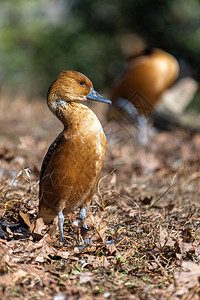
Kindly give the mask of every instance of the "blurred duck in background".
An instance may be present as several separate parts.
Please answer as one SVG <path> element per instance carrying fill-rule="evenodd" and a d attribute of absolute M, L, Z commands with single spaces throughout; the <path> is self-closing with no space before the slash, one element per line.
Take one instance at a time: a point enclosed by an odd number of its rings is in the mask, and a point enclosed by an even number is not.
<path fill-rule="evenodd" d="M 109 118 L 121 118 L 121 113 L 132 122 L 136 124 L 138 128 L 138 140 L 141 145 L 146 145 L 148 140 L 147 127 L 147 118 L 153 114 L 157 105 L 165 91 L 174 83 L 178 76 L 179 72 L 179 66 L 177 60 L 170 54 L 160 49 L 155 48 L 151 49 L 146 49 L 138 53 L 132 57 L 127 68 L 113 86 L 111 92 L 111 98 L 113 105 L 110 109 L 108 115 Z"/>

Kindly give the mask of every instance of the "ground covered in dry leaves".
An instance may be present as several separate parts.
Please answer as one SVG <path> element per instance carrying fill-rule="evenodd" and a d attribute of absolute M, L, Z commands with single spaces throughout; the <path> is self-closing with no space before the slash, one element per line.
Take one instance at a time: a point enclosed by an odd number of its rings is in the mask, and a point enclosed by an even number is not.
<path fill-rule="evenodd" d="M 2 98 L 0 105 L 0 126 L 1 130 L 0 153 L 0 299 L 153 299 L 199 299 L 200 293 L 200 168 L 200 135 L 177 129 L 170 133 L 164 132 L 152 135 L 149 145 L 145 147 L 138 146 L 135 138 L 137 130 L 131 125 L 120 124 L 114 120 L 108 122 L 101 118 L 102 123 L 107 133 L 108 147 L 105 161 L 99 184 L 88 212 L 86 222 L 90 230 L 86 232 L 72 224 L 78 215 L 78 211 L 66 216 L 64 229 L 66 242 L 65 247 L 59 244 L 57 220 L 50 226 L 39 223 L 37 230 L 37 239 L 30 234 L 32 223 L 37 214 L 38 200 L 38 181 L 41 163 L 48 146 L 61 130 L 62 126 L 46 107 L 45 100 L 28 102 L 22 97 L 11 103 Z M 94 243 L 88 245 L 82 243 L 86 236 Z M 97 111 L 102 108 L 101 103 Z"/>

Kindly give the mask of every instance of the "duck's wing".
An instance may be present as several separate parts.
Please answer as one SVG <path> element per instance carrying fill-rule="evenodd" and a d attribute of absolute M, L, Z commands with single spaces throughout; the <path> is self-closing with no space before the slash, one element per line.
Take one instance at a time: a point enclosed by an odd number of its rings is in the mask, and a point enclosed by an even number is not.
<path fill-rule="evenodd" d="M 45 172 L 51 158 L 53 154 L 58 147 L 62 140 L 63 134 L 63 130 L 56 138 L 51 145 L 50 145 L 46 154 L 43 161 L 40 173 L 40 183 L 43 178 Z"/>

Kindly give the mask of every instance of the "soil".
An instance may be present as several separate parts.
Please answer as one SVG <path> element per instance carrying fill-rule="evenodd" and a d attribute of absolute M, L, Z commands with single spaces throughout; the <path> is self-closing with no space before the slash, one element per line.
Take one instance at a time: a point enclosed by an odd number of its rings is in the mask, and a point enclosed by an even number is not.
<path fill-rule="evenodd" d="M 38 183 L 41 164 L 49 145 L 62 129 L 62 124 L 49 112 L 44 99 L 29 101 L 22 97 L 12 102 L 2 97 L 0 104 L 0 126 L 1 130 L 0 153 L 0 299 L 114 299 L 199 299 L 200 293 L 200 208 L 200 134 L 176 128 L 170 132 L 155 132 L 155 129 L 149 127 L 149 141 L 147 146 L 138 146 L 137 135 L 137 128 L 132 124 L 114 119 L 107 121 L 101 105 L 92 107 L 98 114 L 107 135 L 108 147 L 101 177 L 91 204 L 87 211 L 86 223 L 89 230 L 73 224 L 80 211 L 75 211 L 65 217 L 64 230 L 66 243 L 60 245 L 57 219 L 50 225 L 44 225 L 41 219 L 37 221 L 36 235 L 31 235 L 38 210 Z M 90 239 L 88 244 L 84 242 L 86 238 Z"/>

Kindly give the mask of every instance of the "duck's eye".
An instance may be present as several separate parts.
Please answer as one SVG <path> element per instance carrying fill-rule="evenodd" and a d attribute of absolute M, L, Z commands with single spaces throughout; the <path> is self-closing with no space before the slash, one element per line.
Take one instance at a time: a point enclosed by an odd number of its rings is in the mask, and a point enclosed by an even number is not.
<path fill-rule="evenodd" d="M 81 86 L 84 86 L 86 84 L 82 81 L 79 82 Z"/>

